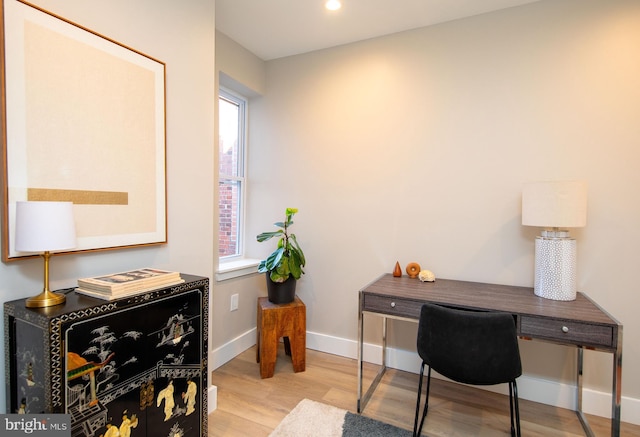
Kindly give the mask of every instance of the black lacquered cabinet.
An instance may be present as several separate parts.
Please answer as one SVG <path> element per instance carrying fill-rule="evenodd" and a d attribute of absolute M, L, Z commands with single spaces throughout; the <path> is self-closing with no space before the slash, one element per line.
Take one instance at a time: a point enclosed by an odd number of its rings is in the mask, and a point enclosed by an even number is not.
<path fill-rule="evenodd" d="M 184 283 L 113 301 L 101 300 L 70 292 L 65 304 L 46 308 L 25 308 L 24 299 L 4 303 L 6 376 L 7 386 L 7 413 L 65 413 L 71 415 L 72 436 L 97 437 L 106 433 L 109 427 L 131 428 L 133 436 L 207 436 L 207 363 L 209 284 L 208 278 L 182 274 Z"/>

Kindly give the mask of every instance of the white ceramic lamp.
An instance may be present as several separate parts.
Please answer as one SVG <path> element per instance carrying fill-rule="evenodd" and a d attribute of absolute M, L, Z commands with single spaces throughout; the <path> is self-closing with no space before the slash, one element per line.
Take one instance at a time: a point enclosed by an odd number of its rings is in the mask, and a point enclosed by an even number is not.
<path fill-rule="evenodd" d="M 22 252 L 40 252 L 44 259 L 44 286 L 41 294 L 27 299 L 26 307 L 46 307 L 63 303 L 67 300 L 64 295 L 52 293 L 49 288 L 49 264 L 50 252 L 55 251 L 67 250 L 76 247 L 76 236 L 72 202 L 51 202 L 47 201 L 27 202 L 16 202 L 15 241 L 15 250 Z"/>
<path fill-rule="evenodd" d="M 535 268 L 534 293 L 538 296 L 549 299 L 565 301 L 575 300 L 577 291 L 576 240 L 570 237 L 568 228 L 586 226 L 587 186 L 585 181 L 546 181 L 524 183 L 522 194 L 522 225 L 544 227 L 545 228 L 535 242 Z"/>

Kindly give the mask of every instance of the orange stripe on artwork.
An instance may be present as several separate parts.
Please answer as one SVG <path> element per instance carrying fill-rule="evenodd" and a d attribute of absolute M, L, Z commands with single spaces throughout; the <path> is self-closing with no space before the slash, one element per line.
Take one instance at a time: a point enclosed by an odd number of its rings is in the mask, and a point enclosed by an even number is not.
<path fill-rule="evenodd" d="M 28 188 L 27 193 L 27 199 L 30 201 L 70 201 L 76 204 L 99 205 L 128 205 L 128 192 L 84 190 L 50 189 L 42 188 Z"/>

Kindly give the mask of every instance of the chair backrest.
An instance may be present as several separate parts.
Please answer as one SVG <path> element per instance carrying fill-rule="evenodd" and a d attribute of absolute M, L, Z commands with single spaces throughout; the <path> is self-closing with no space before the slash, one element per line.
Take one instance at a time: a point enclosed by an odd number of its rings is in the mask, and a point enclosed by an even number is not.
<path fill-rule="evenodd" d="M 477 385 L 488 385 L 509 382 L 514 380 L 521 375 L 522 370 L 514 317 L 507 313 L 478 311 L 455 309 L 433 304 L 424 304 L 420 316 L 417 341 L 418 352 L 424 363 L 443 376 L 458 382 Z"/>

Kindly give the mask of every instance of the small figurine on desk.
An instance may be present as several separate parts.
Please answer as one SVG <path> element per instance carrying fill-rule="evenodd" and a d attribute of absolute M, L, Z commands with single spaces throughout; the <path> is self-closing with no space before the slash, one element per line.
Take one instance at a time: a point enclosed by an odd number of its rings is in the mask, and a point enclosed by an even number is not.
<path fill-rule="evenodd" d="M 420 265 L 418 263 L 412 262 L 413 263 L 409 263 L 406 267 L 406 271 L 410 278 L 412 278 L 412 279 L 417 277 L 421 269 Z"/>
<path fill-rule="evenodd" d="M 397 263 L 396 261 L 395 267 L 393 271 L 393 277 L 401 277 L 402 275 L 402 271 L 398 261 Z"/>
<path fill-rule="evenodd" d="M 428 270 L 421 270 L 418 275 L 418 278 L 423 282 L 435 282 L 435 277 L 434 273 Z"/>

